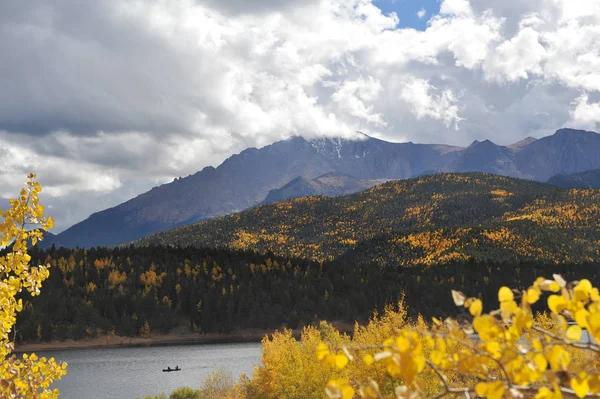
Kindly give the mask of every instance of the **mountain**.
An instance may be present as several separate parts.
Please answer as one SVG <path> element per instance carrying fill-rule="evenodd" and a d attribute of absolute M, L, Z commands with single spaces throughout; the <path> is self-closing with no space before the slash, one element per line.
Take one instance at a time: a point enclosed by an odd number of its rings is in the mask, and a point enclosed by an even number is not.
<path fill-rule="evenodd" d="M 588 131 L 568 129 L 560 129 L 554 135 L 542 138 L 531 143 L 517 152 L 515 158 L 520 171 L 523 175 L 539 181 L 547 181 L 552 175 L 578 172 L 600 168 L 600 134 Z"/>
<path fill-rule="evenodd" d="M 600 188 L 600 168 L 577 173 L 555 175 L 548 180 L 548 184 L 550 184 L 566 188 Z"/>
<path fill-rule="evenodd" d="M 600 135 L 596 133 L 562 128 L 553 135 L 536 140 L 528 139 L 509 146 L 500 146 L 488 140 L 475 142 L 466 148 L 445 145 L 405 143 L 393 143 L 362 135 L 353 139 L 331 138 L 318 138 L 310 140 L 296 137 L 274 143 L 260 149 L 250 148 L 230 157 L 216 168 L 208 167 L 192 175 L 155 188 L 118 206 L 99 212 L 59 234 L 53 242 L 58 245 L 83 247 L 117 245 L 163 230 L 241 211 L 262 203 L 272 190 L 287 190 L 295 187 L 299 190 L 314 190 L 314 185 L 308 182 L 330 172 L 352 176 L 357 180 L 404 179 L 439 172 L 485 172 L 542 181 L 558 173 L 571 173 L 600 167 Z M 300 177 L 305 181 L 291 182 Z M 339 192 L 353 190 L 351 186 Z M 53 240 L 46 240 L 45 245 L 51 244 Z"/>
<path fill-rule="evenodd" d="M 320 196 L 333 197 L 351 194 L 368 189 L 379 184 L 385 183 L 388 179 L 361 180 L 345 174 L 335 172 L 331 172 L 310 180 L 303 177 L 298 177 L 279 189 L 271 190 L 267 195 L 263 203 L 272 203 L 305 196 Z"/>
<path fill-rule="evenodd" d="M 216 168 L 208 167 L 193 175 L 157 187 L 135 198 L 117 206 L 97 213 L 57 235 L 54 244 L 70 247 L 110 246 L 128 242 L 158 231 L 240 211 L 256 205 L 265 199 L 270 190 L 280 188 L 299 176 L 311 180 L 332 171 L 349 175 L 362 180 L 408 178 L 425 169 L 442 167 L 453 159 L 460 147 L 406 143 L 391 143 L 366 136 L 360 136 L 355 139 L 323 138 L 308 140 L 301 137 L 294 137 L 267 146 L 260 149 L 250 148 L 230 157 Z M 44 245 L 51 245 L 50 240 Z"/>
<path fill-rule="evenodd" d="M 236 214 L 158 233 L 137 241 L 135 245 L 174 245 L 204 247 L 224 247 L 243 250 L 272 251 L 276 256 L 297 257 L 318 261 L 342 260 L 349 263 L 364 264 L 375 262 L 384 265 L 415 265 L 469 260 L 494 262 L 529 261 L 552 263 L 600 261 L 600 190 L 575 192 L 536 182 L 482 173 L 464 174 L 436 174 L 415 179 L 391 181 L 356 194 L 337 198 L 305 197 L 261 206 Z"/>
<path fill-rule="evenodd" d="M 474 171 L 498 174 L 518 177 L 522 176 L 516 164 L 515 157 L 515 150 L 504 146 L 498 146 L 489 140 L 485 140 L 481 142 L 475 141 L 468 147 L 461 152 L 459 157 L 454 162 L 450 164 L 447 170 L 454 172 L 469 172 Z"/>

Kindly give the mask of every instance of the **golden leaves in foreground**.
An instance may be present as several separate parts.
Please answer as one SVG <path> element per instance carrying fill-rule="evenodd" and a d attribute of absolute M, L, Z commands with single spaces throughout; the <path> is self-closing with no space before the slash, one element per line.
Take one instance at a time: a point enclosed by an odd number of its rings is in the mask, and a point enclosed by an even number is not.
<path fill-rule="evenodd" d="M 43 217 L 44 209 L 38 202 L 38 197 L 41 187 L 35 180 L 35 175 L 31 174 L 17 199 L 10 199 L 10 207 L 5 211 L 0 210 L 0 215 L 3 219 L 0 225 L 0 241 L 2 247 L 12 245 L 6 255 L 0 257 L 0 398 L 32 398 L 49 399 L 58 397 L 59 391 L 49 389 L 52 382 L 66 374 L 66 363 L 58 364 L 54 359 L 38 358 L 35 354 L 22 356 L 22 359 L 17 359 L 15 355 L 10 356 L 15 346 L 8 337 L 16 322 L 16 316 L 23 308 L 22 300 L 16 297 L 24 289 L 34 295 L 39 295 L 42 282 L 49 277 L 48 266 L 29 266 L 31 258 L 27 253 L 27 240 L 34 246 L 44 235 L 39 229 L 28 230 L 29 226 L 39 226 L 45 230 L 53 226 L 53 219 Z"/>
<path fill-rule="evenodd" d="M 324 363 L 343 369 L 356 358 L 351 353 L 360 353 L 364 366 L 374 378 L 379 377 L 379 385 L 370 377 L 363 381 L 340 379 L 331 379 L 325 391 L 329 398 L 349 399 L 355 397 L 378 399 L 392 397 L 400 399 L 440 398 L 445 396 L 486 397 L 490 399 L 511 398 L 553 399 L 567 397 L 600 397 L 600 347 L 595 343 L 600 341 L 600 292 L 587 280 L 567 282 L 559 275 L 554 275 L 553 279 L 539 278 L 529 287 L 522 291 L 501 287 L 498 292 L 499 308 L 484 314 L 481 299 L 467 297 L 462 292 L 452 291 L 452 297 L 456 305 L 465 310 L 458 319 L 434 320 L 432 325 L 400 329 L 378 346 L 354 346 L 331 349 L 322 342 L 317 346 L 317 358 Z M 530 307 L 546 296 L 550 317 L 543 315 L 534 318 Z M 381 375 L 388 376 L 383 388 Z M 432 384 L 431 376 L 435 377 L 438 383 Z"/>

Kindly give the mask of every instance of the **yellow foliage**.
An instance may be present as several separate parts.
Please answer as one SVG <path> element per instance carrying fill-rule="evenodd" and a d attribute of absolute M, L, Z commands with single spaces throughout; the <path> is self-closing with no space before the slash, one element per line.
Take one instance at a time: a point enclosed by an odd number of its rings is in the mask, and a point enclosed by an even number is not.
<path fill-rule="evenodd" d="M 335 373 L 330 374 L 329 382 L 324 385 L 325 394 L 330 398 L 353 397 L 355 391 L 361 398 L 417 398 L 452 396 L 499 398 L 527 398 L 598 397 L 600 393 L 600 347 L 596 345 L 600 338 L 600 292 L 587 279 L 567 284 L 561 276 L 555 275 L 553 280 L 540 277 L 527 290 L 519 291 L 502 286 L 497 294 L 501 308 L 482 314 L 483 305 L 480 299 L 466 297 L 462 292 L 453 291 L 452 296 L 456 305 L 468 309 L 471 316 L 459 319 L 435 320 L 431 328 L 421 319 L 414 325 L 400 323 L 392 332 L 388 326 L 358 328 L 351 345 L 337 346 L 323 342 L 316 344 L 316 358 L 324 365 L 333 364 L 345 370 L 352 370 L 353 364 L 359 364 L 366 372 L 350 372 L 342 378 Z M 550 315 L 543 314 L 533 317 L 530 304 L 536 303 L 544 292 L 552 293 L 547 300 Z M 373 344 L 366 336 L 377 336 L 379 343 Z M 591 339 L 582 339 L 584 328 Z M 361 337 L 361 333 L 372 329 L 369 334 Z"/>
<path fill-rule="evenodd" d="M 325 364 L 315 361 L 315 348 L 323 339 L 331 345 L 342 346 L 349 342 L 349 338 L 341 334 L 327 324 L 322 324 L 320 328 L 310 327 L 303 328 L 300 341 L 295 339 L 291 330 L 275 333 L 271 338 L 265 337 L 262 342 L 262 365 L 255 368 L 252 380 L 248 382 L 247 390 L 252 393 L 247 396 L 254 398 L 300 399 L 311 398 L 324 398 L 323 388 L 329 381 L 331 376 L 336 376 L 332 379 L 345 377 L 345 370 L 341 370 L 333 364 Z"/>
<path fill-rule="evenodd" d="M 108 277 L 109 282 L 109 286 L 111 289 L 121 284 L 127 280 L 127 274 L 124 272 L 120 272 L 117 270 L 111 270 Z"/>
<path fill-rule="evenodd" d="M 509 197 L 514 196 L 514 193 L 504 190 L 497 189 L 491 191 L 491 194 L 498 197 Z"/>
<path fill-rule="evenodd" d="M 31 174 L 18 197 L 10 200 L 10 208 L 5 211 L 0 210 L 0 215 L 3 219 L 0 225 L 0 238 L 1 246 L 12 245 L 7 254 L 0 258 L 0 398 L 32 398 L 49 399 L 58 397 L 59 391 L 50 389 L 51 383 L 66 374 L 66 363 L 59 364 L 53 359 L 39 358 L 34 354 L 24 354 L 20 360 L 15 355 L 11 355 L 15 345 L 10 340 L 9 335 L 15 324 L 17 315 L 23 308 L 22 300 L 16 298 L 24 289 L 33 296 L 38 295 L 43 281 L 49 277 L 49 266 L 33 266 L 29 264 L 31 258 L 27 253 L 27 240 L 33 245 L 43 238 L 43 232 L 37 229 L 27 230 L 28 226 L 40 226 L 45 230 L 53 226 L 53 219 L 43 217 L 44 209 L 38 202 L 38 197 L 41 187 L 35 180 L 35 175 Z"/>

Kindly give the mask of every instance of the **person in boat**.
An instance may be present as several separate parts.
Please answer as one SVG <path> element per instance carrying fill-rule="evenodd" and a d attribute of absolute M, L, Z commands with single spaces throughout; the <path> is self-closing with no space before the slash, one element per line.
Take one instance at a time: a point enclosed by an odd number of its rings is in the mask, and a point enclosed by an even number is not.
<path fill-rule="evenodd" d="M 180 370 L 178 365 L 177 364 L 175 369 L 176 371 Z"/>

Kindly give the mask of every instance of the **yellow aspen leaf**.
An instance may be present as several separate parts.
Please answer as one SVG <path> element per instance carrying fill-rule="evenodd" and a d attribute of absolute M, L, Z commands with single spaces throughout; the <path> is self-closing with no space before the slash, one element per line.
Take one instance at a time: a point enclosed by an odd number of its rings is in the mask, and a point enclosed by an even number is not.
<path fill-rule="evenodd" d="M 486 397 L 489 399 L 501 399 L 504 392 L 504 386 L 501 380 L 488 383 L 478 383 L 475 388 L 475 390 L 478 396 Z"/>
<path fill-rule="evenodd" d="M 554 313 L 560 313 L 566 306 L 566 302 L 565 298 L 559 295 L 551 295 L 548 299 L 548 306 L 550 310 Z"/>
<path fill-rule="evenodd" d="M 541 387 L 535 397 L 535 399 L 551 399 L 554 397 L 553 393 L 549 388 L 545 387 Z"/>
<path fill-rule="evenodd" d="M 564 350 L 561 346 L 555 345 L 557 346 L 553 346 L 547 358 L 548 358 L 550 365 L 552 370 L 556 371 L 565 369 L 570 363 L 570 357 L 569 353 Z"/>
<path fill-rule="evenodd" d="M 504 302 L 513 301 L 514 299 L 514 295 L 510 288 L 509 288 L 505 286 L 501 287 L 498 293 L 498 298 L 500 302 Z"/>
<path fill-rule="evenodd" d="M 482 301 L 478 299 L 474 301 L 473 302 L 469 308 L 469 310 L 472 316 L 476 317 L 481 315 L 482 311 Z"/>
<path fill-rule="evenodd" d="M 505 390 L 504 385 L 502 381 L 495 381 L 495 382 L 488 384 L 487 395 L 486 395 L 488 399 L 501 399 L 503 395 Z"/>
<path fill-rule="evenodd" d="M 338 399 L 343 398 L 343 390 L 348 384 L 348 380 L 342 379 L 338 379 L 336 380 L 330 380 L 325 390 L 328 397 L 332 399 Z M 352 398 L 352 396 L 349 397 Z M 353 391 L 352 394 L 353 396 Z"/>
<path fill-rule="evenodd" d="M 587 318 L 588 330 L 594 339 L 597 340 L 600 338 L 600 313 L 594 313 Z"/>
<path fill-rule="evenodd" d="M 367 354 L 363 356 L 363 360 L 367 366 L 369 366 L 373 364 L 375 360 L 374 359 L 372 355 L 368 354 Z"/>
<path fill-rule="evenodd" d="M 600 392 L 600 376 L 596 375 L 597 376 L 589 376 L 588 381 L 589 389 L 591 393 L 596 394 Z"/>
<path fill-rule="evenodd" d="M 575 378 L 571 379 L 571 388 L 574 390 L 577 397 L 581 398 L 585 397 L 588 393 L 589 391 L 589 387 L 587 378 L 581 379 L 580 379 Z"/>
<path fill-rule="evenodd" d="M 538 353 L 534 357 L 534 361 L 536 365 L 538 370 L 546 370 L 548 363 L 546 359 L 543 355 Z"/>
<path fill-rule="evenodd" d="M 550 280 L 545 280 L 540 284 L 540 288 L 545 291 L 558 292 L 559 292 L 561 287 L 560 286 L 556 281 Z"/>
<path fill-rule="evenodd" d="M 577 300 L 582 301 L 587 300 L 593 288 L 589 280 L 585 279 L 583 279 L 575 286 L 574 291 L 574 295 Z"/>
<path fill-rule="evenodd" d="M 579 326 L 583 328 L 587 328 L 588 326 L 587 319 L 590 314 L 586 309 L 579 309 L 575 314 L 575 320 Z"/>
<path fill-rule="evenodd" d="M 540 295 L 540 293 L 539 289 L 533 288 L 529 288 L 526 293 L 526 299 L 527 303 L 532 304 L 536 303 L 539 299 Z"/>
<path fill-rule="evenodd" d="M 351 399 L 355 396 L 354 395 L 355 392 L 353 388 L 349 386 L 346 386 L 342 388 L 342 398 L 345 399 Z"/>
<path fill-rule="evenodd" d="M 342 354 L 339 354 L 335 356 L 335 364 L 337 368 L 342 369 L 348 364 L 349 360 L 346 356 Z"/>
<path fill-rule="evenodd" d="M 441 365 L 445 357 L 443 353 L 441 351 L 437 350 L 433 350 L 430 355 L 430 359 L 433 363 L 437 365 Z"/>
<path fill-rule="evenodd" d="M 488 389 L 488 384 L 483 382 L 479 382 L 481 383 L 476 384 L 475 389 L 477 395 L 481 397 L 485 397 L 487 393 Z"/>
<path fill-rule="evenodd" d="M 509 313 L 513 313 L 517 310 L 518 306 L 514 300 L 511 300 L 507 301 L 501 302 L 500 309 L 504 312 Z"/>
<path fill-rule="evenodd" d="M 317 356 L 318 360 L 324 360 L 325 357 L 330 354 L 328 347 L 323 343 L 319 343 L 317 347 Z"/>
<path fill-rule="evenodd" d="M 578 325 L 572 325 L 566 330 L 567 339 L 571 341 L 579 341 L 581 338 L 582 334 L 582 330 L 580 326 Z"/>
<path fill-rule="evenodd" d="M 424 343 L 429 346 L 432 347 L 435 345 L 435 340 L 430 336 L 425 336 L 424 339 Z"/>

